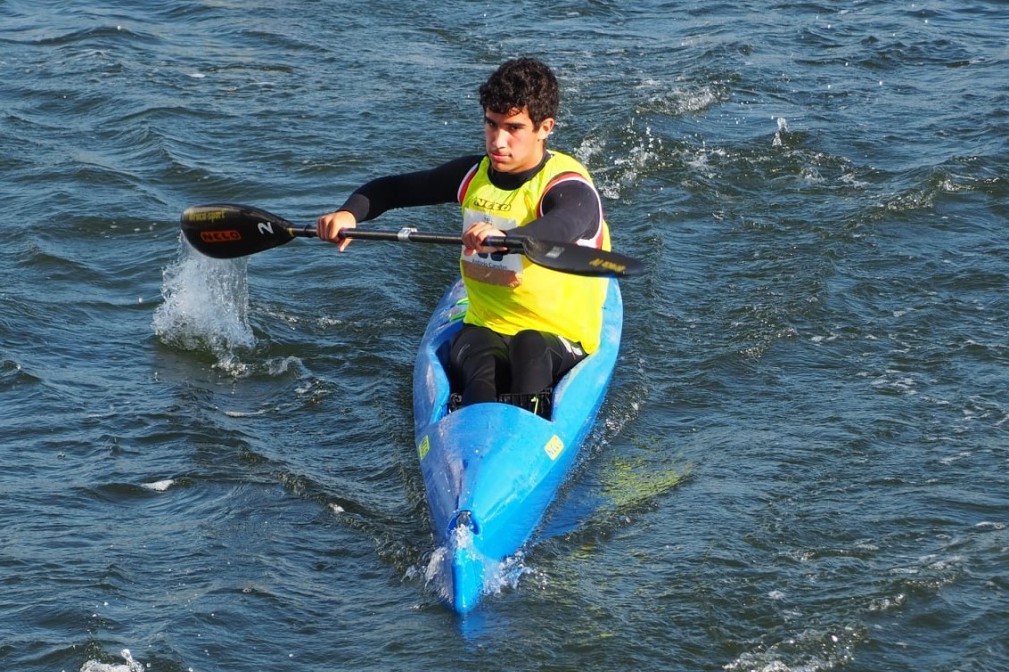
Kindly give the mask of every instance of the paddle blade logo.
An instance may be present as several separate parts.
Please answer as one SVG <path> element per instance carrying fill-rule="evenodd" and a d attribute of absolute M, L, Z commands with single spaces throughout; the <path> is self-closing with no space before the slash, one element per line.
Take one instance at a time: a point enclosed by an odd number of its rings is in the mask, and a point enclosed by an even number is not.
<path fill-rule="evenodd" d="M 225 211 L 219 208 L 203 206 L 193 206 L 185 210 L 182 216 L 183 223 L 211 223 L 220 221 L 225 219 L 227 215 Z"/>
<path fill-rule="evenodd" d="M 589 265 L 595 268 L 599 268 L 613 273 L 617 275 L 621 275 L 625 274 L 627 270 L 627 266 L 610 260 L 596 257 L 589 262 Z"/>
<path fill-rule="evenodd" d="M 234 242 L 241 240 L 242 237 L 239 231 L 231 229 L 229 230 L 206 230 L 200 231 L 200 239 L 209 244 Z"/>

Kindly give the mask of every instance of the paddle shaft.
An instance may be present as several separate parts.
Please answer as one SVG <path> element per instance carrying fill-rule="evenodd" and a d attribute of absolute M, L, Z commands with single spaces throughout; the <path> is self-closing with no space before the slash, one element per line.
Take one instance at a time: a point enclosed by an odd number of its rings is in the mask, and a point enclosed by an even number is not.
<path fill-rule="evenodd" d="M 340 230 L 339 238 L 425 243 L 463 245 L 462 236 L 454 236 L 446 234 L 423 233 L 409 228 L 405 228 L 398 231 L 346 228 Z M 489 247 L 504 247 L 512 251 L 522 251 L 523 245 L 521 241 L 501 236 L 490 236 L 485 241 L 485 245 Z M 317 229 L 312 225 L 302 227 L 288 227 L 288 232 L 291 236 L 308 238 L 317 237 Z"/>

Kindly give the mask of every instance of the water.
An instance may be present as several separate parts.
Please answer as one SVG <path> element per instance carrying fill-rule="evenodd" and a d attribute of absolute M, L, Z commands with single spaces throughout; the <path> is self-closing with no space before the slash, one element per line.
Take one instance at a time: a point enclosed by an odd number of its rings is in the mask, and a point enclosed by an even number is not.
<path fill-rule="evenodd" d="M 439 3 L 108 2 L 94 8 L 60 0 L 0 2 L 0 161 L 4 243 L 0 248 L 0 669 L 129 672 L 136 670 L 962 670 L 1009 670 L 1009 488 L 1009 349 L 1008 39 L 1009 7 L 1001 2 L 583 2 L 443 5 Z M 559 70 L 565 102 L 554 144 L 583 158 L 602 188 L 617 250 L 646 259 L 649 274 L 623 283 L 626 317 L 623 356 L 600 423 L 551 517 L 499 590 L 465 621 L 444 611 L 424 576 L 434 549 L 413 445 L 409 381 L 414 352 L 431 307 L 455 273 L 451 249 L 359 241 L 343 256 L 316 241 L 299 241 L 236 263 L 196 258 L 179 239 L 178 216 L 190 204 L 219 200 L 246 202 L 307 223 L 371 176 L 423 166 L 481 147 L 475 88 L 505 57 L 537 53 Z M 449 206 L 384 215 L 383 226 L 453 231 L 457 214 Z"/>

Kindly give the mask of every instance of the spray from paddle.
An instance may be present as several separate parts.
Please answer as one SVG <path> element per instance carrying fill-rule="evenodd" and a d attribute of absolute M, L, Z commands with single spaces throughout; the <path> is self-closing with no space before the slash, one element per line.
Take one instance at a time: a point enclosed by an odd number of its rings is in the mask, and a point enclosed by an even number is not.
<path fill-rule="evenodd" d="M 218 367 L 231 370 L 237 359 L 236 350 L 252 348 L 256 343 L 248 317 L 249 311 L 249 294 L 246 259 L 216 260 L 197 253 L 188 244 L 182 243 L 179 258 L 163 272 L 162 296 L 164 301 L 155 313 L 152 324 L 155 335 L 168 345 L 194 351 L 208 350 L 218 358 Z"/>

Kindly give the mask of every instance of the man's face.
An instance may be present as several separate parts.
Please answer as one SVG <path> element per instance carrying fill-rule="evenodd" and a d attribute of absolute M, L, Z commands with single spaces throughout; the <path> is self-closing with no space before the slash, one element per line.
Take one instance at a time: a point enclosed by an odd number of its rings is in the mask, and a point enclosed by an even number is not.
<path fill-rule="evenodd" d="M 535 128 L 526 108 L 514 109 L 506 114 L 485 110 L 485 149 L 494 169 L 500 172 L 518 173 L 532 168 L 539 164 L 545 150 L 545 141 L 554 127 L 554 119 L 548 118 L 543 121 L 539 128 Z"/>

